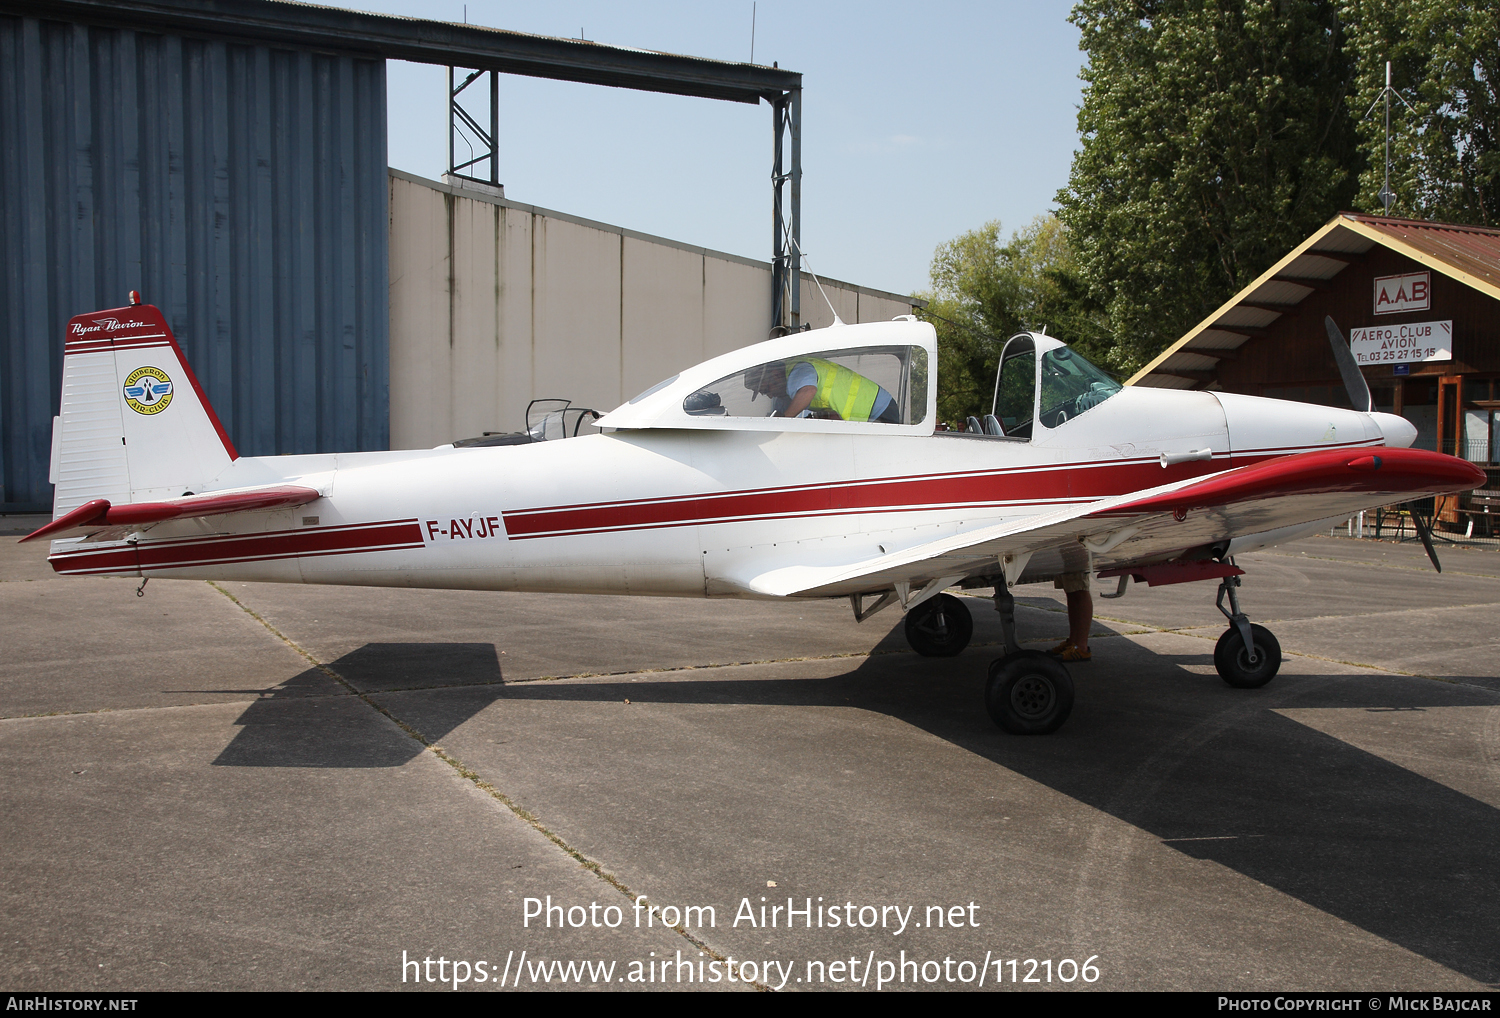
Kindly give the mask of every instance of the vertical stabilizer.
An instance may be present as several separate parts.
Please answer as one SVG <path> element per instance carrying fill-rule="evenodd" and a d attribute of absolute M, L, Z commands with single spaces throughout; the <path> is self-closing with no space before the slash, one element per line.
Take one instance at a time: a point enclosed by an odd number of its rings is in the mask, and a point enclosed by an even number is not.
<path fill-rule="evenodd" d="M 69 322 L 64 355 L 60 435 L 53 438 L 58 451 L 54 519 L 91 499 L 105 498 L 116 504 L 173 498 L 205 489 L 238 455 L 194 377 L 160 311 L 152 305 L 135 305 L 76 316 Z"/>

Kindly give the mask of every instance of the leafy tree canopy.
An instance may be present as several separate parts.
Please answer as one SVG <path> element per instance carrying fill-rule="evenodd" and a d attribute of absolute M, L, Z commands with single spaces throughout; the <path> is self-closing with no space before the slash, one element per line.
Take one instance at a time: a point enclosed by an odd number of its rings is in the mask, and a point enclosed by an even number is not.
<path fill-rule="evenodd" d="M 1088 60 L 1078 124 L 1082 140 L 1055 219 L 1043 217 L 1004 241 L 995 222 L 939 247 L 932 267 L 932 312 L 966 327 L 939 323 L 943 416 L 958 419 L 987 405 L 998 348 L 973 332 L 1004 338 L 1023 328 L 1046 324 L 1099 364 L 1129 375 L 1344 208 L 1382 212 L 1384 116 L 1378 103 L 1387 59 L 1401 97 L 1391 107 L 1393 215 L 1500 226 L 1500 6 L 1493 0 L 1080 0 L 1071 13 Z"/>
<path fill-rule="evenodd" d="M 938 247 L 931 268 L 932 290 L 919 295 L 929 302 L 926 316 L 936 327 L 939 345 L 939 418 L 953 423 L 989 412 L 1000 350 L 1007 338 L 1021 331 L 1046 329 L 1094 360 L 1108 351 L 1105 317 L 1090 304 L 1078 276 L 1077 261 L 1066 230 L 1054 216 L 1041 216 L 1003 241 L 1000 222 L 992 221 Z"/>
<path fill-rule="evenodd" d="M 1115 342 L 1106 364 L 1127 374 L 1134 371 L 1353 200 L 1362 157 L 1345 99 L 1351 91 L 1352 62 L 1344 52 L 1340 14 L 1331 0 L 1082 0 L 1071 14 L 1089 58 L 1079 119 L 1081 142 L 1058 213 L 1076 247 L 1078 274 L 1091 300 L 1106 310 Z"/>
<path fill-rule="evenodd" d="M 1369 162 L 1359 179 L 1358 208 L 1377 213 L 1384 209 L 1379 195 L 1384 181 L 1384 105 L 1378 100 L 1385 83 L 1385 60 L 1392 63 L 1392 86 L 1403 98 L 1391 100 L 1391 189 L 1396 199 L 1389 213 L 1414 218 L 1492 226 L 1500 225 L 1500 8 L 1491 0 L 1346 0 L 1339 6 L 1357 71 L 1353 110 Z"/>

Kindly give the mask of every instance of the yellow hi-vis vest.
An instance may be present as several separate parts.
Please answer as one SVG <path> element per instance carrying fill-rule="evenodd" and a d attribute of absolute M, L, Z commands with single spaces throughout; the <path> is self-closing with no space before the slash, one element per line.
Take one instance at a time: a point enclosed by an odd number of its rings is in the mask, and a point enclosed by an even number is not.
<path fill-rule="evenodd" d="M 818 380 L 817 390 L 810 404 L 811 408 L 817 410 L 833 410 L 842 420 L 867 422 L 881 388 L 873 381 L 846 367 L 819 358 L 803 357 L 786 362 L 786 370 L 789 375 L 797 364 L 805 363 L 816 369 Z"/>

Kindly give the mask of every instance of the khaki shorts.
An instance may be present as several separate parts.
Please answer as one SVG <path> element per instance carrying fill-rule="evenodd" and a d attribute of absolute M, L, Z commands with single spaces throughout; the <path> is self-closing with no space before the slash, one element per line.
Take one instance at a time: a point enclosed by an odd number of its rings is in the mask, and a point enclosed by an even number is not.
<path fill-rule="evenodd" d="M 1063 573 L 1054 580 L 1054 587 L 1068 593 L 1079 592 L 1086 592 L 1090 590 L 1089 574 L 1085 572 Z"/>

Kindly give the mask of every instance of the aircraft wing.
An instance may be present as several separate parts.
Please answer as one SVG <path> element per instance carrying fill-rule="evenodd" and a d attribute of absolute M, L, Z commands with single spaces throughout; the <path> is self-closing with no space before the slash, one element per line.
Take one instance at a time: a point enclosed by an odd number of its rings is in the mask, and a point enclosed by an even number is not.
<path fill-rule="evenodd" d="M 93 499 L 20 539 L 20 543 L 47 538 L 52 540 L 82 536 L 103 540 L 115 539 L 148 525 L 179 518 L 208 517 L 251 511 L 262 511 L 289 508 L 309 503 L 323 496 L 315 489 L 293 485 L 272 485 L 234 491 L 209 493 L 162 501 L 114 505 L 107 499 Z"/>
<path fill-rule="evenodd" d="M 832 596 L 904 586 L 930 594 L 972 575 L 994 572 L 997 561 L 1009 559 L 1014 576 L 1036 555 L 1052 554 L 1057 572 L 1112 569 L 1169 560 L 1186 551 L 1243 536 L 1303 525 L 1430 495 L 1471 489 L 1485 482 L 1484 471 L 1458 458 L 1420 450 L 1371 447 L 1308 452 L 1104 499 L 924 543 L 854 564 L 789 566 L 768 571 L 744 582 L 751 591 L 780 596 Z"/>

